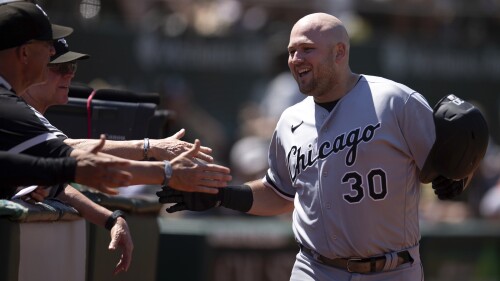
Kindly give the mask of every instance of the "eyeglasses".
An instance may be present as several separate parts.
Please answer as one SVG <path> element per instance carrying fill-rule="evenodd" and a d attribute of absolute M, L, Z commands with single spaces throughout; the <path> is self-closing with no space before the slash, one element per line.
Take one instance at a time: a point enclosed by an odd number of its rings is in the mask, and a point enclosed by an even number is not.
<path fill-rule="evenodd" d="M 76 72 L 77 68 L 77 63 L 75 62 L 66 62 L 68 63 L 49 64 L 48 66 L 49 70 L 61 75 L 73 74 Z"/>

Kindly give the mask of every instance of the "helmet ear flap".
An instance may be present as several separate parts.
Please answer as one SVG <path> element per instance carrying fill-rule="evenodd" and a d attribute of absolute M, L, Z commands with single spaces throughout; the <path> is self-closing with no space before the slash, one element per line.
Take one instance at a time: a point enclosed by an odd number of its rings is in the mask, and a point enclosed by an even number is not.
<path fill-rule="evenodd" d="M 436 139 L 427 157 L 419 176 L 421 182 L 426 183 L 433 181 L 436 177 L 440 175 L 450 179 L 461 180 L 459 179 L 470 178 L 484 157 L 488 145 L 489 135 L 489 131 L 485 118 L 478 109 L 471 104 L 453 95 L 447 95 L 440 100 L 434 108 L 433 115 L 436 135 Z"/>

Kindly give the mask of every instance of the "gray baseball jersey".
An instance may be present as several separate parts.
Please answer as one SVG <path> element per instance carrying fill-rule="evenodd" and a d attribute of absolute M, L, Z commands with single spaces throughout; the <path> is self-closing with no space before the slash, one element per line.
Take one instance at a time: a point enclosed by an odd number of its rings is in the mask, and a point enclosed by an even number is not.
<path fill-rule="evenodd" d="M 420 238 L 418 211 L 420 188 L 418 174 L 435 139 L 432 109 L 421 95 L 404 85 L 379 77 L 362 75 L 353 89 L 338 101 L 331 113 L 317 105 L 311 96 L 284 111 L 277 125 L 269 150 L 269 169 L 263 181 L 269 187 L 274 189 L 280 196 L 294 201 L 293 230 L 298 242 L 329 258 L 344 257 L 367 257 L 399 250 L 417 245 Z"/>

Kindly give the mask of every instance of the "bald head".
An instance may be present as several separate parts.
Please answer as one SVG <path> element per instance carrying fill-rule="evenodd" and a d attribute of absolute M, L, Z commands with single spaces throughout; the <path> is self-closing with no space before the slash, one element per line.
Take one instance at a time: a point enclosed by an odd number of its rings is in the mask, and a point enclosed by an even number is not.
<path fill-rule="evenodd" d="M 324 13 L 314 13 L 305 16 L 298 21 L 297 21 L 292 30 L 292 33 L 296 32 L 300 32 L 306 35 L 311 36 L 315 35 L 320 37 L 327 42 L 330 42 L 331 44 L 342 43 L 349 47 L 349 37 L 346 29 L 343 23 L 339 19 L 334 16 Z"/>
<path fill-rule="evenodd" d="M 350 69 L 349 64 L 349 37 L 345 27 L 339 19 L 331 15 L 323 13 L 314 13 L 301 18 L 293 27 L 290 36 L 290 40 L 288 46 L 289 57 L 288 64 L 292 74 L 297 82 L 302 93 L 313 96 L 317 102 L 324 102 L 336 100 L 343 96 L 352 86 L 357 77 Z"/>

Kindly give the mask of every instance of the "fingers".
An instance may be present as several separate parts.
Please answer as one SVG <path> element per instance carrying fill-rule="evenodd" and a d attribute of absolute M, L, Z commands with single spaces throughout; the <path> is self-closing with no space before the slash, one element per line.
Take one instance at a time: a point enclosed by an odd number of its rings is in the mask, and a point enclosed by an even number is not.
<path fill-rule="evenodd" d="M 231 170 L 227 167 L 215 164 L 207 164 L 205 168 L 203 169 L 206 170 L 208 172 L 213 172 L 226 174 L 230 174 Z"/>
<path fill-rule="evenodd" d="M 114 275 L 116 275 L 121 272 L 124 271 L 126 271 L 124 263 L 123 259 L 124 261 L 123 255 L 122 255 L 113 272 Z"/>
<path fill-rule="evenodd" d="M 129 270 L 128 269 L 130 265 L 131 260 L 130 257 L 130 253 L 127 253 L 127 249 L 123 249 L 123 252 L 120 258 L 120 259 L 114 269 L 113 274 L 116 275 L 121 272 L 125 272 Z M 116 250 L 117 245 L 113 245 L 114 247 L 115 248 L 111 248 L 111 243 L 110 246 L 107 248 L 110 250 Z"/>
<path fill-rule="evenodd" d="M 129 247 L 124 247 L 123 252 L 119 261 L 117 264 L 113 273 L 115 275 L 123 271 L 125 272 L 128 271 L 129 268 L 131 263 L 131 250 Z"/>
<path fill-rule="evenodd" d="M 32 192 L 29 195 L 32 199 L 38 202 L 40 202 L 44 201 L 47 196 L 48 198 L 49 192 L 49 190 L 45 188 L 39 188 L 41 187 L 37 188 Z"/>
<path fill-rule="evenodd" d="M 192 147 L 187 151 L 181 154 L 180 156 L 184 157 L 193 158 L 197 155 L 200 149 L 201 144 L 199 140 L 200 139 L 196 139 Z"/>
<path fill-rule="evenodd" d="M 180 204 L 176 204 L 168 208 L 166 208 L 166 211 L 169 213 L 174 213 L 178 211 L 182 211 L 187 209 L 186 205 L 182 203 L 178 203 Z"/>
<path fill-rule="evenodd" d="M 202 152 L 200 147 L 200 152 L 196 155 L 196 159 L 197 158 L 201 160 L 205 161 L 209 163 L 213 163 L 214 160 L 213 157 L 207 154 Z"/>
<path fill-rule="evenodd" d="M 91 149 L 91 153 L 96 154 L 102 149 L 105 143 L 105 140 L 106 138 L 104 134 L 101 134 L 100 136 L 100 140 L 98 144 Z"/>
<path fill-rule="evenodd" d="M 232 181 L 232 176 L 229 174 L 224 172 L 224 170 L 219 170 L 215 171 L 204 171 L 199 178 L 199 179 L 196 183 L 196 184 L 210 187 L 214 187 L 218 188 L 227 186 L 228 182 Z"/>
<path fill-rule="evenodd" d="M 185 133 L 185 129 L 183 128 L 181 129 L 173 135 L 170 137 L 180 140 L 183 136 L 184 138 Z"/>
<path fill-rule="evenodd" d="M 96 187 L 95 188 L 104 193 L 111 195 L 116 195 L 120 193 L 116 190 L 116 189 L 104 186 L 105 185 L 101 185 Z"/>
<path fill-rule="evenodd" d="M 157 194 L 159 197 L 159 203 L 165 204 L 170 203 L 178 203 L 183 201 L 183 199 L 181 195 L 167 195 L 169 196 L 163 195 L 158 195 L 158 192 Z"/>
<path fill-rule="evenodd" d="M 200 149 L 197 155 L 196 156 L 197 158 L 202 160 L 208 163 L 213 163 L 214 159 L 210 154 L 212 153 L 212 149 L 208 147 L 202 146 L 200 146 Z"/>

